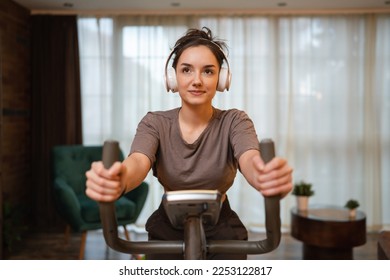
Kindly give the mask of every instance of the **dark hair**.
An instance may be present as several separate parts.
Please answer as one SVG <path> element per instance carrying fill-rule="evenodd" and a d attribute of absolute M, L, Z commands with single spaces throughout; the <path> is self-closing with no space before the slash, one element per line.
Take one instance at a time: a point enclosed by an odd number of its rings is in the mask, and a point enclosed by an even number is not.
<path fill-rule="evenodd" d="M 172 63 L 172 67 L 176 69 L 177 62 L 184 50 L 188 49 L 187 48 L 196 46 L 203 45 L 209 48 L 213 53 L 217 59 L 220 66 L 221 67 L 226 56 L 224 50 L 225 48 L 227 51 L 227 47 L 226 43 L 219 39 L 214 38 L 211 31 L 208 27 L 204 27 L 201 29 L 189 29 L 184 36 L 178 39 L 173 49 L 173 53 L 175 56 Z"/>

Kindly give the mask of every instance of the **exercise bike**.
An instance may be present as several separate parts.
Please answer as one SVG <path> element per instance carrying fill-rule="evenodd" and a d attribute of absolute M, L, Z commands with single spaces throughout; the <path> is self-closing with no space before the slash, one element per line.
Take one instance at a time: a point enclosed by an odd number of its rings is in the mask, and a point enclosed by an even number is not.
<path fill-rule="evenodd" d="M 99 202 L 99 205 L 104 237 L 108 246 L 117 251 L 129 254 L 184 254 L 184 259 L 191 260 L 200 260 L 205 259 L 207 253 L 253 254 L 262 254 L 267 253 L 277 248 L 280 242 L 281 234 L 280 209 L 280 196 L 264 197 L 266 234 L 266 239 L 258 241 L 228 240 L 206 240 L 204 232 L 204 225 L 215 225 L 218 221 L 221 204 L 221 195 L 218 191 L 206 190 L 187 190 L 185 191 L 178 191 L 168 192 L 163 195 L 163 204 L 167 214 L 173 226 L 177 228 L 184 229 L 184 240 L 180 241 L 127 241 L 119 237 L 114 203 Z M 119 144 L 115 141 L 105 141 L 104 145 L 102 158 L 104 166 L 108 168 L 118 159 L 119 151 Z M 260 150 L 263 161 L 267 163 L 275 156 L 274 145 L 273 141 L 269 139 L 265 139 L 260 142 Z"/>

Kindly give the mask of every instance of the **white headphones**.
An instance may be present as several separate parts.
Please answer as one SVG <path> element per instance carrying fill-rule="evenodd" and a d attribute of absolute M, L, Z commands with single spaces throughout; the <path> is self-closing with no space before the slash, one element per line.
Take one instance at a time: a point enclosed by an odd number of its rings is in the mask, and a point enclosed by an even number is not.
<path fill-rule="evenodd" d="M 231 75 L 229 62 L 224 52 L 219 45 L 212 41 L 207 40 L 214 44 L 220 50 L 223 55 L 223 62 L 220 70 L 218 83 L 217 90 L 218 91 L 222 92 L 226 90 L 228 91 L 230 87 L 231 81 Z M 177 45 L 169 55 L 165 65 L 165 72 L 164 78 L 167 92 L 171 91 L 172 92 L 176 92 L 178 89 L 177 84 L 176 73 L 175 69 L 171 66 L 169 64 L 172 58 L 177 49 Z"/>

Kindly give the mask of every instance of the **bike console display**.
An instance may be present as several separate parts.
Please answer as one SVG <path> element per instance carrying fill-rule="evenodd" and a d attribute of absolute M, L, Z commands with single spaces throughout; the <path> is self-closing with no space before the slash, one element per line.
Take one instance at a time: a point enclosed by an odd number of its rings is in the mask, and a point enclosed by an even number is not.
<path fill-rule="evenodd" d="M 166 192 L 163 196 L 163 205 L 171 223 L 175 228 L 182 229 L 188 217 L 195 216 L 201 217 L 203 225 L 214 225 L 218 222 L 221 205 L 221 195 L 219 191 L 213 190 L 184 190 L 182 191 L 172 191 Z"/>

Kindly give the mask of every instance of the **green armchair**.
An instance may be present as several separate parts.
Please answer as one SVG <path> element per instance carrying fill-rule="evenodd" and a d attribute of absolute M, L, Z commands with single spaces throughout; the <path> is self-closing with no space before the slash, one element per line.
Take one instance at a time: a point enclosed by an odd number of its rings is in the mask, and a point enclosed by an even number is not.
<path fill-rule="evenodd" d="M 85 246 L 87 235 L 87 231 L 99 229 L 102 227 L 101 223 L 98 203 L 87 197 L 85 193 L 85 186 L 86 180 L 85 173 L 90 167 L 92 162 L 102 160 L 102 146 L 65 145 L 67 146 L 55 146 L 52 151 L 52 158 L 53 192 L 55 204 L 59 214 L 67 224 L 66 231 L 66 239 L 68 239 L 71 228 L 75 232 L 82 232 L 82 237 L 79 258 L 83 260 Z M 145 181 L 139 187 L 123 196 L 115 202 L 118 225 L 123 226 L 127 240 L 130 238 L 126 229 L 126 225 L 134 223 L 140 214 L 145 203 L 148 194 L 149 186 Z M 120 151 L 120 160 L 123 160 L 123 153 Z"/>

